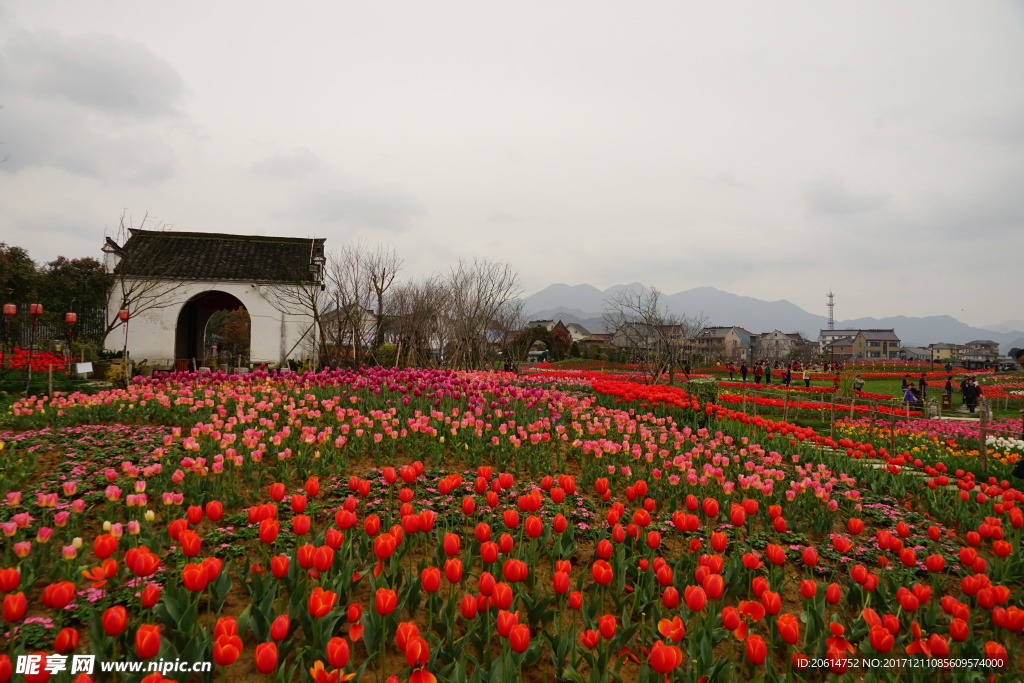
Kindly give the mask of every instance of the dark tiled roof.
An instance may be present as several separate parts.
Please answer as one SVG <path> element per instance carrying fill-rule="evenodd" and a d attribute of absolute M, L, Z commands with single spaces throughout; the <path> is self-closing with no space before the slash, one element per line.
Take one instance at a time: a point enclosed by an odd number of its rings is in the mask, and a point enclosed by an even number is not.
<path fill-rule="evenodd" d="M 120 273 L 162 278 L 208 280 L 237 280 L 275 282 L 297 282 L 314 280 L 309 264 L 313 255 L 323 256 L 325 238 L 294 238 L 263 236 L 248 236 L 212 233 L 131 230 L 129 240 L 118 250 L 122 258 L 115 270 Z"/>

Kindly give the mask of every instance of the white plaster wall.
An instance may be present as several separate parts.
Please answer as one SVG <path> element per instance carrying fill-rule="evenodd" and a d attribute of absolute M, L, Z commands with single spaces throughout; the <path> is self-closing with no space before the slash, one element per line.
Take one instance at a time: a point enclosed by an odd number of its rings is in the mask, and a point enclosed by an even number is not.
<path fill-rule="evenodd" d="M 282 313 L 279 299 L 273 296 L 272 286 L 262 286 L 244 282 L 192 282 L 176 288 L 165 297 L 173 304 L 158 308 L 152 308 L 129 318 L 127 343 L 130 356 L 136 363 L 148 358 L 150 365 L 173 365 L 175 351 L 176 327 L 179 314 L 184 306 L 190 299 L 207 291 L 220 291 L 233 295 L 241 301 L 250 315 L 251 323 L 250 357 L 253 363 L 278 363 L 288 358 L 310 358 L 313 348 L 311 332 L 300 341 L 303 335 L 312 326 L 313 317 L 302 310 Z M 112 351 L 122 350 L 125 340 L 125 327 L 113 330 L 105 341 L 105 348 Z M 108 299 L 108 316 L 116 317 L 121 301 L 116 295 Z"/>

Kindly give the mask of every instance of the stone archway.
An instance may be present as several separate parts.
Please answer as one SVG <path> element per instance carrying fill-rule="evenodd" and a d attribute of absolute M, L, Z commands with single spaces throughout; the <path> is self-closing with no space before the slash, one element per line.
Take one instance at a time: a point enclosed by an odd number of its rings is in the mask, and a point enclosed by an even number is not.
<path fill-rule="evenodd" d="M 176 370 L 192 369 L 193 365 L 197 368 L 205 365 L 205 335 L 207 324 L 215 312 L 226 310 L 247 310 L 241 300 L 229 293 L 216 290 L 208 290 L 192 297 L 183 305 L 179 313 L 175 330 L 175 348 Z"/>

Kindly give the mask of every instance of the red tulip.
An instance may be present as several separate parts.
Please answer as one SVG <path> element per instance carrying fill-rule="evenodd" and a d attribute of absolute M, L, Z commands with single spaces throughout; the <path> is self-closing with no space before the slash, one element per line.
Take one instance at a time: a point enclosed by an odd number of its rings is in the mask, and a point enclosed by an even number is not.
<path fill-rule="evenodd" d="M 677 589 L 673 586 L 667 586 L 662 594 L 662 604 L 668 609 L 675 609 L 678 605 L 680 601 L 680 597 Z"/>
<path fill-rule="evenodd" d="M 315 497 L 319 494 L 320 486 L 319 478 L 316 476 L 311 476 L 306 480 L 304 487 L 307 495 L 311 497 Z"/>
<path fill-rule="evenodd" d="M 933 573 L 938 573 L 944 570 L 945 566 L 945 560 L 943 556 L 939 554 L 931 554 L 925 560 L 925 565 L 928 570 Z"/>
<path fill-rule="evenodd" d="M 238 658 L 243 648 L 242 642 L 240 636 L 224 634 L 216 638 L 213 645 L 212 656 L 214 663 L 220 666 L 228 666 L 234 663 Z"/>
<path fill-rule="evenodd" d="M 778 616 L 776 623 L 777 630 L 782 638 L 788 645 L 795 645 L 799 638 L 799 619 L 794 615 L 789 613 L 785 613 Z"/>
<path fill-rule="evenodd" d="M 802 552 L 802 561 L 805 566 L 816 566 L 818 562 L 818 556 L 817 551 L 813 548 L 807 545 Z"/>
<path fill-rule="evenodd" d="M 767 646 L 763 638 L 757 635 L 751 635 L 745 641 L 745 653 L 749 662 L 756 666 L 763 664 L 767 656 Z"/>
<path fill-rule="evenodd" d="M 126 629 L 128 615 L 125 607 L 118 605 L 109 608 L 104 612 L 101 618 L 101 624 L 104 631 L 108 636 L 114 637 L 121 634 Z"/>
<path fill-rule="evenodd" d="M 159 567 L 161 563 L 160 557 L 154 553 L 150 552 L 144 547 L 130 549 L 126 554 L 125 559 L 126 564 L 136 576 L 141 578 L 153 575 Z"/>
<path fill-rule="evenodd" d="M 308 600 L 308 610 L 310 615 L 315 618 L 320 618 L 325 616 L 333 610 L 337 600 L 337 594 L 331 591 L 325 591 L 322 587 L 318 586 L 313 589 Z"/>
<path fill-rule="evenodd" d="M 593 648 L 597 646 L 600 641 L 600 634 L 596 630 L 590 629 L 583 630 L 580 635 L 580 640 L 581 644 L 588 648 Z"/>
<path fill-rule="evenodd" d="M 510 608 L 514 597 L 511 587 L 507 583 L 499 582 L 494 585 L 493 594 L 493 599 L 495 604 L 499 609 L 506 610 Z"/>
<path fill-rule="evenodd" d="M 703 589 L 698 586 L 687 586 L 684 590 L 684 600 L 688 608 L 692 611 L 699 611 L 703 610 L 706 604 L 706 595 Z"/>
<path fill-rule="evenodd" d="M 76 629 L 69 627 L 65 627 L 57 635 L 54 642 L 54 649 L 57 654 L 67 654 L 74 651 L 78 645 L 80 637 L 79 633 Z"/>
<path fill-rule="evenodd" d="M 197 506 L 188 506 L 186 513 L 186 518 L 189 524 L 193 525 L 197 525 L 203 520 L 203 507 L 195 505 Z"/>
<path fill-rule="evenodd" d="M 768 544 L 765 549 L 765 554 L 768 560 L 774 565 L 779 566 L 785 563 L 786 559 L 785 550 L 776 544 Z"/>
<path fill-rule="evenodd" d="M 598 621 L 598 629 L 603 638 L 609 640 L 614 637 L 617 625 L 616 616 L 609 614 L 601 616 Z"/>
<path fill-rule="evenodd" d="M 383 588 L 378 588 L 375 597 L 375 609 L 378 614 L 382 616 L 390 615 L 395 609 L 398 601 L 397 594 L 394 590 Z"/>
<path fill-rule="evenodd" d="M 463 568 L 461 558 L 450 558 L 445 561 L 444 570 L 445 575 L 448 581 L 452 584 L 460 582 L 462 578 Z"/>
<path fill-rule="evenodd" d="M 869 632 L 869 641 L 873 649 L 877 652 L 883 654 L 888 653 L 894 645 L 894 636 L 884 626 L 872 626 Z"/>
<path fill-rule="evenodd" d="M 395 551 L 397 545 L 394 536 L 388 532 L 384 532 L 375 538 L 373 545 L 374 554 L 378 559 L 382 561 L 390 558 Z"/>
<path fill-rule="evenodd" d="M 713 498 L 705 498 L 702 504 L 702 509 L 706 517 L 714 519 L 719 513 L 719 504 L 717 500 Z"/>
<path fill-rule="evenodd" d="M 292 523 L 292 529 L 295 534 L 299 536 L 303 536 L 309 532 L 311 527 L 311 520 L 307 515 L 301 514 L 293 516 Z"/>
<path fill-rule="evenodd" d="M 1002 645 L 994 641 L 987 641 L 984 647 L 985 659 L 994 660 L 994 665 L 999 668 L 1005 667 L 1008 661 L 1007 649 Z"/>
<path fill-rule="evenodd" d="M 831 583 L 826 589 L 825 596 L 827 604 L 837 604 L 840 602 L 842 595 L 841 586 L 837 583 Z"/>
<path fill-rule="evenodd" d="M 290 628 L 290 617 L 287 615 L 278 615 L 271 624 L 270 631 L 271 638 L 275 641 L 281 641 L 288 635 Z"/>
<path fill-rule="evenodd" d="M 205 507 L 205 516 L 211 521 L 218 521 L 222 518 L 223 512 L 223 504 L 217 500 L 212 500 L 207 503 Z"/>
<path fill-rule="evenodd" d="M 518 624 L 512 628 L 509 634 L 509 642 L 513 651 L 517 653 L 522 653 L 526 651 L 529 646 L 531 637 L 529 627 L 524 624 Z"/>
<path fill-rule="evenodd" d="M 429 647 L 425 639 L 417 634 L 410 637 L 404 649 L 406 656 L 406 662 L 410 667 L 421 666 L 425 666 L 429 660 Z"/>
<path fill-rule="evenodd" d="M 543 522 L 539 517 L 530 515 L 532 516 L 527 517 L 524 523 L 524 529 L 528 537 L 533 538 L 539 538 L 543 533 Z"/>
<path fill-rule="evenodd" d="M 17 569 L 11 568 L 0 568 L 0 592 L 12 592 L 16 590 L 20 584 L 20 573 Z"/>
<path fill-rule="evenodd" d="M 496 621 L 496 630 L 500 637 L 508 637 L 512 629 L 518 622 L 518 614 L 502 609 L 498 613 Z"/>
<path fill-rule="evenodd" d="M 740 626 L 741 618 L 739 611 L 734 607 L 728 606 L 722 609 L 722 627 L 729 631 L 735 631 Z"/>
<path fill-rule="evenodd" d="M 207 573 L 201 563 L 186 564 L 181 571 L 181 577 L 183 586 L 188 590 L 192 592 L 199 592 L 204 590 L 208 583 Z"/>
<path fill-rule="evenodd" d="M 333 668 L 342 669 L 347 665 L 350 657 L 350 650 L 348 641 L 343 638 L 337 637 L 333 637 L 328 642 L 326 648 L 326 653 L 328 662 Z"/>
<path fill-rule="evenodd" d="M 725 586 L 724 579 L 721 575 L 716 573 L 708 576 L 703 585 L 704 591 L 709 599 L 717 599 L 723 596 Z"/>
<path fill-rule="evenodd" d="M 765 609 L 766 613 L 773 615 L 778 614 L 782 606 L 781 597 L 778 593 L 767 590 L 761 594 L 761 602 Z"/>
<path fill-rule="evenodd" d="M 276 519 L 265 519 L 260 522 L 259 531 L 259 537 L 261 541 L 266 544 L 274 543 L 279 533 L 280 525 Z"/>
<path fill-rule="evenodd" d="M 591 569 L 594 580 L 601 585 L 609 585 L 613 579 L 613 572 L 611 566 L 607 561 L 598 559 L 594 562 Z"/>
<path fill-rule="evenodd" d="M 93 551 L 97 558 L 104 559 L 111 556 L 116 550 L 118 542 L 118 538 L 110 534 L 101 534 L 94 539 L 93 546 Z"/>
<path fill-rule="evenodd" d="M 257 671 L 263 674 L 270 674 L 276 669 L 278 662 L 278 651 L 276 643 L 272 642 L 264 642 L 256 646 L 254 658 Z"/>
<path fill-rule="evenodd" d="M 154 607 L 160 599 L 161 593 L 160 585 L 154 584 L 147 584 L 141 593 L 140 600 L 143 607 L 147 609 Z"/>
<path fill-rule="evenodd" d="M 270 485 L 269 490 L 269 497 L 275 502 L 281 502 L 284 498 L 286 491 L 285 484 L 278 482 Z"/>
<path fill-rule="evenodd" d="M 149 624 L 143 624 L 136 630 L 135 637 L 135 651 L 137 656 L 141 659 L 148 659 L 157 655 L 161 646 L 160 626 Z"/>
<path fill-rule="evenodd" d="M 425 567 L 421 573 L 421 584 L 424 590 L 429 593 L 434 593 L 440 588 L 441 572 L 437 567 Z"/>
<path fill-rule="evenodd" d="M 681 649 L 674 645 L 665 645 L 660 639 L 654 642 L 651 648 L 648 661 L 652 669 L 661 674 L 667 674 L 680 665 L 683 661 L 683 655 Z"/>
<path fill-rule="evenodd" d="M 465 595 L 460 602 L 460 611 L 464 619 L 471 620 L 475 618 L 478 610 L 477 601 L 472 595 Z"/>
<path fill-rule="evenodd" d="M 41 599 L 42 605 L 55 609 L 62 609 L 66 607 L 74 597 L 76 590 L 75 584 L 68 581 L 47 585 L 42 594 Z"/>

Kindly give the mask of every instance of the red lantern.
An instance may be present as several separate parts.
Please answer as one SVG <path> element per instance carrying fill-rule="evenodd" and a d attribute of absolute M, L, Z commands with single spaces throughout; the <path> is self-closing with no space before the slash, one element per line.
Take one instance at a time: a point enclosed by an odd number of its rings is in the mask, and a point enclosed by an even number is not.
<path fill-rule="evenodd" d="M 16 304 L 11 303 L 3 304 L 3 315 L 9 317 L 13 317 L 17 312 L 17 308 Z"/>
<path fill-rule="evenodd" d="M 29 305 L 29 314 L 33 316 L 41 316 L 43 313 L 43 308 L 42 304 L 34 303 Z"/>
<path fill-rule="evenodd" d="M 69 325 L 74 325 L 77 321 L 77 313 L 73 312 L 67 312 L 64 318 L 64 322 Z"/>
<path fill-rule="evenodd" d="M 123 322 L 127 322 L 129 320 L 130 314 L 128 309 L 120 309 L 118 313 L 118 319 Z"/>

